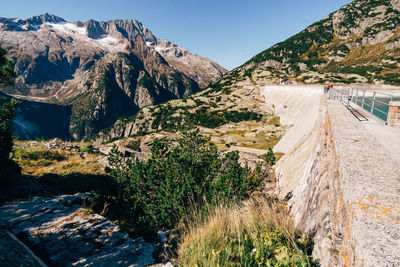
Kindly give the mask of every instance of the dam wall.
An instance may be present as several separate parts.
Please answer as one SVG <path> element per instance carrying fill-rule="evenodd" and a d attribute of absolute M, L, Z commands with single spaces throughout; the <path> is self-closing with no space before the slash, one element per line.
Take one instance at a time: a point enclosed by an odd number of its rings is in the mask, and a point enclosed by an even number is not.
<path fill-rule="evenodd" d="M 265 86 L 264 95 L 267 103 L 275 105 L 275 111 L 281 118 L 282 124 L 290 122 L 292 126 L 286 135 L 291 137 L 282 139 L 275 148 L 276 152 L 286 153 L 277 164 L 276 169 L 278 180 L 277 190 L 280 198 L 287 200 L 296 226 L 313 237 L 314 245 L 313 256 L 320 261 L 321 266 L 400 266 L 400 257 L 397 252 L 400 242 L 400 160 L 380 138 L 383 134 L 372 134 L 371 131 L 389 132 L 394 140 L 400 141 L 400 133 L 391 128 L 381 128 L 391 126 L 374 125 L 372 117 L 365 125 L 359 121 L 347 108 L 337 101 L 326 100 L 322 92 L 322 88 L 301 86 Z"/>

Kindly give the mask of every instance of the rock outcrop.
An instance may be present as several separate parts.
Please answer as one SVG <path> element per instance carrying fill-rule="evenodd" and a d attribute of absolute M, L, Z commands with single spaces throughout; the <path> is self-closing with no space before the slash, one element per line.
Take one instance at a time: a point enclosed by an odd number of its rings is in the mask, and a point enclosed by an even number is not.
<path fill-rule="evenodd" d="M 75 195 L 63 195 L 52 198 L 34 198 L 28 201 L 11 204 L 0 208 L 0 227 L 7 229 L 25 243 L 47 264 L 53 266 L 147 266 L 155 262 L 152 256 L 155 247 L 141 238 L 132 239 L 117 226 L 99 215 L 91 213 L 81 205 L 91 197 L 87 194 L 77 194 Z"/>
<path fill-rule="evenodd" d="M 174 44 L 167 40 L 157 40 L 156 44 L 152 42 L 147 42 L 148 46 L 153 47 L 161 55 L 165 58 L 170 65 L 177 69 L 181 71 L 193 79 L 198 83 L 200 87 L 205 87 L 210 84 L 220 79 L 222 75 L 226 73 L 226 70 L 222 67 L 214 62 L 211 61 L 207 58 L 190 53 L 188 50 L 178 46 Z"/>

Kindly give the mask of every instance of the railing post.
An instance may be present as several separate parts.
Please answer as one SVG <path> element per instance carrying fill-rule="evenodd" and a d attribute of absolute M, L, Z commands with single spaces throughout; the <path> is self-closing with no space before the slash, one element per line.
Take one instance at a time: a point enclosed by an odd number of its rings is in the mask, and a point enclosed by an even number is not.
<path fill-rule="evenodd" d="M 358 105 L 358 94 L 359 88 L 358 90 L 357 88 L 356 93 L 355 103 Z"/>
<path fill-rule="evenodd" d="M 365 90 L 363 90 L 362 103 L 361 107 L 363 108 L 364 107 L 365 97 Z"/>
<path fill-rule="evenodd" d="M 371 107 L 371 112 L 373 115 L 374 113 L 373 114 L 374 108 L 375 102 L 376 92 L 373 92 L 373 95 Z"/>
<path fill-rule="evenodd" d="M 352 87 L 351 100 L 352 102 L 353 100 L 354 89 Z"/>
<path fill-rule="evenodd" d="M 348 87 L 347 100 L 347 106 L 349 109 L 350 105 L 350 101 L 352 100 L 353 92 L 353 88 L 349 88 Z M 350 94 L 350 89 L 351 89 L 351 93 Z"/>

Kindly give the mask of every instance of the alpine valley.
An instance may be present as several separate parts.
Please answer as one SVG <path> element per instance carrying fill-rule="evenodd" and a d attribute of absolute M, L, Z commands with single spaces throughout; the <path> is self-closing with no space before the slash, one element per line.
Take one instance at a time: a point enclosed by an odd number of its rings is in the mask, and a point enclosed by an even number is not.
<path fill-rule="evenodd" d="M 226 71 L 223 67 L 208 59 L 197 55 L 166 40 L 160 40 L 149 30 L 136 20 L 113 20 L 105 22 L 90 20 L 86 22 L 68 22 L 54 15 L 44 14 L 26 19 L 10 18 L 0 18 L 0 46 L 8 50 L 8 57 L 14 60 L 17 77 L 13 86 L 2 88 L 3 93 L 23 100 L 12 126 L 14 134 L 24 139 L 42 137 L 47 138 L 56 137 L 79 140 L 87 138 L 100 130 L 113 124 L 119 117 L 132 115 L 144 106 L 158 104 L 172 99 L 181 98 L 219 80 Z M 48 127 L 48 122 L 52 122 L 52 128 Z"/>

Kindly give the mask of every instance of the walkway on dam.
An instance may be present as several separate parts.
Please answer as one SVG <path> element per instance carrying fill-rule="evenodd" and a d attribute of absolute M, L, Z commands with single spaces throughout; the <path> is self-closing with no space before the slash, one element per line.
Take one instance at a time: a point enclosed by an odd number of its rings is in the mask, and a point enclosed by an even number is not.
<path fill-rule="evenodd" d="M 384 125 L 365 113 L 369 121 L 360 121 L 340 102 L 333 100 L 328 100 L 328 110 L 332 125 L 336 154 L 339 160 L 339 168 L 342 185 L 343 198 L 347 207 L 351 236 L 349 241 L 355 249 L 354 254 L 355 258 L 369 266 L 400 266 L 400 221 L 400 129 Z"/>

